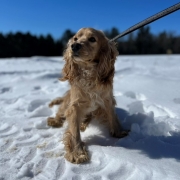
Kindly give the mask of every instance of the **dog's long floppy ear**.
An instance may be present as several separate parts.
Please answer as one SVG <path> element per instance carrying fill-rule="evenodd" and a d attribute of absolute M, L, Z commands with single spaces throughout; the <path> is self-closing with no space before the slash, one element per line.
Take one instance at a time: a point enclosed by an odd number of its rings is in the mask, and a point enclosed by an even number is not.
<path fill-rule="evenodd" d="M 117 55 L 119 54 L 117 50 L 115 42 L 111 42 L 107 40 L 107 43 L 104 44 L 100 50 L 98 58 L 98 64 L 97 68 L 98 76 L 99 81 L 104 84 L 109 83 L 113 81 L 114 71 L 114 65 Z"/>
<path fill-rule="evenodd" d="M 65 64 L 62 70 L 62 77 L 58 80 L 64 81 L 69 80 L 71 82 L 73 81 L 74 77 L 77 77 L 78 70 L 77 69 L 77 65 L 74 63 L 72 58 L 69 52 L 68 46 L 67 48 L 64 52 L 64 55 L 63 55 L 65 62 Z"/>

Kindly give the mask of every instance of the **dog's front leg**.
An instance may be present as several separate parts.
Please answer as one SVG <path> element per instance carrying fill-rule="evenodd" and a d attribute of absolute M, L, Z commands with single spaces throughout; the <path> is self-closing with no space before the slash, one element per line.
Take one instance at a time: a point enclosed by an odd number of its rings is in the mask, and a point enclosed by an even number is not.
<path fill-rule="evenodd" d="M 89 158 L 84 144 L 81 140 L 80 133 L 80 123 L 83 118 L 84 114 L 82 113 L 82 109 L 80 108 L 79 103 L 77 103 L 70 106 L 65 113 L 66 118 L 68 122 L 68 128 L 66 132 L 65 133 L 63 140 L 65 147 L 66 152 L 65 157 L 67 160 L 73 163 L 78 164 L 87 161 Z"/>

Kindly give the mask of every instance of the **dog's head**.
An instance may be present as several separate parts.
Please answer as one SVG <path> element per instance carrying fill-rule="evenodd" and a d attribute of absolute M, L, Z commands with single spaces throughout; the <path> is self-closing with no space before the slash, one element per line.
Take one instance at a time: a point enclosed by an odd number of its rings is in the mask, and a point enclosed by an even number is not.
<path fill-rule="evenodd" d="M 69 72 L 78 68 L 72 67 L 82 64 L 85 66 L 90 66 L 97 69 L 98 76 L 101 81 L 105 80 L 107 77 L 114 74 L 114 62 L 118 53 L 114 42 L 110 42 L 103 32 L 92 28 L 82 28 L 70 39 L 67 45 L 67 49 L 65 51 L 64 56 L 65 62 L 66 60 L 65 66 L 63 70 L 64 80 L 65 80 L 69 79 L 71 75 L 75 75 L 76 73 L 71 74 L 71 72 Z"/>

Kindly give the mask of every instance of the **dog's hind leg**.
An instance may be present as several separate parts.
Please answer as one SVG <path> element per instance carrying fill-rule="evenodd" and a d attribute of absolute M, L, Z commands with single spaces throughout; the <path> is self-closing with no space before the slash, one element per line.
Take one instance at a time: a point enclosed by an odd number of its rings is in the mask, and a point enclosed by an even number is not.
<path fill-rule="evenodd" d="M 58 127 L 62 127 L 65 120 L 63 119 L 58 119 L 57 121 L 57 119 L 53 117 L 49 117 L 47 120 L 48 127 L 49 126 L 50 126 L 58 128 Z"/>
<path fill-rule="evenodd" d="M 110 133 L 113 137 L 122 138 L 128 135 L 128 131 L 123 131 L 121 127 L 120 123 L 117 116 L 115 112 L 115 100 L 113 99 L 109 100 L 106 100 L 105 103 L 105 108 L 100 108 L 96 111 L 95 115 L 95 119 L 101 120 L 99 121 L 104 124 L 108 127 Z"/>
<path fill-rule="evenodd" d="M 63 110 L 62 112 L 62 108 L 61 105 L 55 117 L 49 117 L 47 120 L 47 122 L 48 126 L 57 127 L 62 127 L 65 120 L 65 118 L 63 114 L 62 115 Z M 53 107 L 54 105 L 58 105 L 62 103 L 63 103 L 64 98 L 59 98 L 61 97 L 57 98 L 52 101 L 51 102 L 49 105 L 49 107 Z"/>
<path fill-rule="evenodd" d="M 57 127 L 62 127 L 65 120 L 65 117 L 61 114 L 57 113 L 55 117 L 49 117 L 47 120 L 47 122 L 48 126 Z"/>
<path fill-rule="evenodd" d="M 55 99 L 50 102 L 49 105 L 50 108 L 54 106 L 55 105 L 59 105 L 63 102 L 64 98 L 65 97 L 59 97 Z"/>
<path fill-rule="evenodd" d="M 51 107 L 55 105 L 60 105 L 60 106 L 57 113 L 55 117 L 50 117 L 47 119 L 47 123 L 49 126 L 56 127 L 62 127 L 64 122 L 66 119 L 64 115 L 64 113 L 68 106 L 69 102 L 70 94 L 69 96 L 69 91 L 67 91 L 65 95 L 63 97 L 59 97 L 55 99 L 52 101 L 51 102 L 49 105 L 49 107 Z"/>
<path fill-rule="evenodd" d="M 83 132 L 84 132 L 92 119 L 92 114 L 88 114 L 88 116 L 87 114 L 84 120 L 80 125 L 80 131 Z"/>

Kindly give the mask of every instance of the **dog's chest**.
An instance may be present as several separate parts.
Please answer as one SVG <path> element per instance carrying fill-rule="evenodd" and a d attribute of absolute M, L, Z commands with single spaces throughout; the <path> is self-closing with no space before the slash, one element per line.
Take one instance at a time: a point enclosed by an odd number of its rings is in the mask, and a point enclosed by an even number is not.
<path fill-rule="evenodd" d="M 103 95 L 99 92 L 89 92 L 88 95 L 90 102 L 89 100 L 90 104 L 89 102 L 88 112 L 92 112 L 96 110 L 100 107 L 104 109 L 105 107 L 104 97 L 100 96 Z"/>
<path fill-rule="evenodd" d="M 81 69 L 81 70 L 78 83 L 79 83 L 80 86 L 84 89 L 84 88 L 87 89 L 93 88 L 95 85 L 96 75 L 95 71 L 87 69 Z"/>
<path fill-rule="evenodd" d="M 79 78 L 78 85 L 81 89 L 81 90 L 86 97 L 88 102 L 89 102 L 88 113 L 91 112 L 95 111 L 98 107 L 103 107 L 105 106 L 104 101 L 104 90 L 102 88 L 98 87 L 97 86 L 97 72 L 95 70 L 89 69 L 84 69 L 86 68 L 82 69 L 81 69 Z"/>

